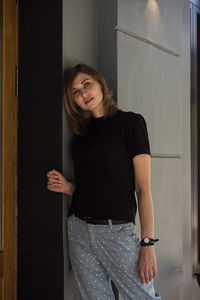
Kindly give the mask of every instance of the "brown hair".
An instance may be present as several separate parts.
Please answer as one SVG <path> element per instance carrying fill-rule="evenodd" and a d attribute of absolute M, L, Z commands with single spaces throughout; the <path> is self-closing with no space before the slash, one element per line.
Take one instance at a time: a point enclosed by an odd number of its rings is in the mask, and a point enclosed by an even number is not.
<path fill-rule="evenodd" d="M 101 74 L 100 74 L 94 69 L 88 65 L 84 64 L 78 64 L 73 67 L 67 70 L 64 75 L 63 85 L 64 91 L 64 101 L 67 117 L 69 121 L 71 127 L 74 132 L 78 135 L 86 135 L 87 131 L 88 124 L 91 117 L 90 112 L 84 111 L 80 107 L 76 105 L 75 101 L 73 99 L 72 89 L 72 85 L 73 81 L 78 74 L 82 73 L 86 74 L 90 76 L 99 83 L 102 89 L 103 97 L 102 101 L 104 108 L 104 114 L 106 118 L 112 115 L 116 112 L 118 108 L 115 102 L 112 97 L 112 92 L 108 88 L 106 84 L 105 80 Z"/>

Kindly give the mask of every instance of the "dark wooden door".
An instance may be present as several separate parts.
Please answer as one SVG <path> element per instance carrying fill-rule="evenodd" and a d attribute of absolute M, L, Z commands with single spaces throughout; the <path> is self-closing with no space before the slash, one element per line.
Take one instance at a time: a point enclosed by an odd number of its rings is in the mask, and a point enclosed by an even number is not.
<path fill-rule="evenodd" d="M 63 249 L 62 194 L 50 192 L 46 187 L 47 179 L 46 175 L 48 171 L 54 168 L 62 172 L 62 0 L 19 0 L 19 89 L 18 122 L 18 274 L 17 292 L 19 300 L 63 300 Z"/>

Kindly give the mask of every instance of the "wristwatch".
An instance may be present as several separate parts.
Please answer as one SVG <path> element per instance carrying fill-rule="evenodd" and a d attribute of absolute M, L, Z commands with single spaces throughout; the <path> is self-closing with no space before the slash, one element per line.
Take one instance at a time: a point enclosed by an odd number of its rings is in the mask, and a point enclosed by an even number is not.
<path fill-rule="evenodd" d="M 142 245 L 140 246 L 150 246 L 155 244 L 153 243 L 159 241 L 159 239 L 154 239 L 146 237 L 145 238 L 141 240 L 140 244 Z"/>

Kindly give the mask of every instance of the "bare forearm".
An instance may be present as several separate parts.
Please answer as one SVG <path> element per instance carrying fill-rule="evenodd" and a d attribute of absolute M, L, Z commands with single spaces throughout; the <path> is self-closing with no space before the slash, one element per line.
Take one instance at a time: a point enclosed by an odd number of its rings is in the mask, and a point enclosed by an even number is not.
<path fill-rule="evenodd" d="M 154 216 L 152 199 L 150 190 L 145 191 L 145 190 L 138 193 L 137 192 L 138 203 L 138 207 L 140 220 L 141 228 L 141 238 L 147 237 L 154 238 Z"/>
<path fill-rule="evenodd" d="M 70 196 L 72 196 L 74 192 L 76 187 L 74 182 L 68 182 L 67 188 L 64 193 Z"/>

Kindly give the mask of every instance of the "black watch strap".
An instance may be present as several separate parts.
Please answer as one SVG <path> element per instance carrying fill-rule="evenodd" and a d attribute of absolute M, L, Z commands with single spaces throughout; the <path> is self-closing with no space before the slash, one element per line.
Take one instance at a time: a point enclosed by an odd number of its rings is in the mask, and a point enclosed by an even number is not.
<path fill-rule="evenodd" d="M 140 244 L 142 245 L 140 246 L 149 246 L 154 245 L 154 243 L 159 241 L 159 239 L 154 239 L 146 237 L 145 238 L 141 240 Z"/>

